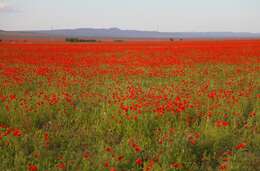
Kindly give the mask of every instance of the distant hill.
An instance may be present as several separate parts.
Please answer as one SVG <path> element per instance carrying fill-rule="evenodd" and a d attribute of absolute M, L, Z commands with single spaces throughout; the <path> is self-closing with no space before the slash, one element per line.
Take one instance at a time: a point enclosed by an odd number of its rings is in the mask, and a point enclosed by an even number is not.
<path fill-rule="evenodd" d="M 13 40 L 18 39 L 43 39 L 50 38 L 53 37 L 46 34 L 37 33 L 29 32 L 21 31 L 23 32 L 17 31 L 6 31 L 0 30 L 0 39 L 4 39 L 2 40 L 9 39 L 15 39 Z M 58 36 L 57 38 L 59 38 Z"/>
<path fill-rule="evenodd" d="M 64 29 L 54 30 L 24 31 L 0 31 L 0 37 L 8 35 L 11 36 L 20 36 L 25 37 L 27 36 L 32 37 L 36 36 L 37 37 L 81 37 L 102 38 L 153 38 L 164 39 L 168 38 L 187 39 L 196 39 L 219 38 L 260 38 L 260 33 L 238 32 L 167 32 L 149 31 L 127 30 L 122 30 L 118 28 L 101 29 L 89 28 L 81 28 L 77 29 Z"/>

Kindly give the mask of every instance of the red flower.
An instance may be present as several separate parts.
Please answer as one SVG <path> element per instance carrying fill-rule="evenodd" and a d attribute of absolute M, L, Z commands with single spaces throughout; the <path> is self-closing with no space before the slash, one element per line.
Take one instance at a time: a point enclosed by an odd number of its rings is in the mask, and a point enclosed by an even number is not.
<path fill-rule="evenodd" d="M 17 129 L 16 128 L 13 132 L 13 136 L 18 137 L 20 137 L 22 134 L 21 130 Z"/>
<path fill-rule="evenodd" d="M 198 142 L 196 140 L 192 139 L 191 138 L 190 142 L 193 146 L 194 145 Z"/>
<path fill-rule="evenodd" d="M 122 161 L 124 158 L 124 156 L 119 156 L 118 159 L 118 161 Z"/>
<path fill-rule="evenodd" d="M 256 116 L 256 112 L 250 112 L 249 115 L 251 117 L 255 117 Z"/>
<path fill-rule="evenodd" d="M 146 166 L 145 171 L 151 171 L 153 168 L 155 162 L 153 161 L 155 160 L 150 160 L 149 164 Z"/>
<path fill-rule="evenodd" d="M 86 152 L 83 153 L 83 158 L 87 160 L 88 158 L 89 160 L 90 154 L 90 153 L 86 151 Z"/>
<path fill-rule="evenodd" d="M 225 155 L 232 156 L 233 154 L 233 152 L 228 150 L 229 151 L 226 151 L 222 154 Z"/>
<path fill-rule="evenodd" d="M 105 169 L 106 168 L 110 167 L 110 165 L 109 161 L 106 161 L 104 165 Z"/>
<path fill-rule="evenodd" d="M 108 147 L 104 150 L 107 152 L 112 153 L 113 152 L 113 148 L 112 147 Z"/>
<path fill-rule="evenodd" d="M 48 132 L 45 132 L 44 135 L 44 144 L 45 148 L 48 148 L 49 140 L 49 136 Z"/>
<path fill-rule="evenodd" d="M 219 170 L 227 170 L 228 167 L 227 163 L 224 163 L 219 166 Z"/>
<path fill-rule="evenodd" d="M 63 170 L 65 169 L 65 164 L 62 162 L 61 162 L 57 164 L 56 167 Z"/>
<path fill-rule="evenodd" d="M 142 150 L 140 146 L 136 145 L 135 148 L 136 153 L 137 152 L 141 152 Z"/>
<path fill-rule="evenodd" d="M 208 96 L 210 98 L 214 99 L 217 95 L 216 91 L 213 91 L 209 93 Z"/>
<path fill-rule="evenodd" d="M 236 146 L 234 147 L 238 150 L 243 149 L 245 148 L 247 144 L 245 143 L 241 143 Z"/>
<path fill-rule="evenodd" d="M 51 95 L 50 96 L 48 99 L 50 105 L 53 105 L 57 103 L 58 101 L 59 100 L 57 95 L 53 94 Z"/>
<path fill-rule="evenodd" d="M 137 165 L 141 165 L 143 162 L 141 158 L 137 158 L 135 162 Z"/>
<path fill-rule="evenodd" d="M 44 76 L 48 74 L 49 70 L 49 69 L 44 67 L 40 67 L 36 69 L 36 73 L 39 75 Z"/>
<path fill-rule="evenodd" d="M 229 126 L 229 122 L 223 121 L 224 120 L 219 120 L 215 122 L 215 126 L 218 127 L 225 127 Z"/>
<path fill-rule="evenodd" d="M 49 140 L 49 136 L 48 132 L 45 132 L 44 135 L 44 140 L 45 142 Z"/>
<path fill-rule="evenodd" d="M 130 140 L 129 142 L 129 146 L 130 145 L 134 148 L 137 153 L 141 152 L 142 150 L 142 149 L 139 145 L 135 143 Z"/>
<path fill-rule="evenodd" d="M 110 171 L 116 171 L 116 170 L 113 166 L 112 168 L 111 166 Z"/>
<path fill-rule="evenodd" d="M 170 164 L 170 166 L 171 168 L 180 169 L 184 166 L 180 163 L 175 162 L 175 163 Z"/>
<path fill-rule="evenodd" d="M 31 164 L 28 165 L 28 170 L 31 171 L 37 171 L 38 169 L 39 168 L 35 165 Z"/>
<path fill-rule="evenodd" d="M 10 95 L 10 99 L 11 101 L 16 99 L 16 95 Z"/>

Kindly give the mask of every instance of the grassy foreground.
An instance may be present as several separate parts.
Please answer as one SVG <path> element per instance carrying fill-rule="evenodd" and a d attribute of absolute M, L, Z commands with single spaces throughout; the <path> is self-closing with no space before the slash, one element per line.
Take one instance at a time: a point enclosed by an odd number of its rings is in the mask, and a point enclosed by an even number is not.
<path fill-rule="evenodd" d="M 166 66 L 157 65 L 152 66 L 134 64 L 126 66 L 115 62 L 99 65 L 95 64 L 83 66 L 44 64 L 43 65 L 13 62 L 5 62 L 7 58 L 0 63 L 0 171 L 17 171 L 21 170 L 40 171 L 64 170 L 73 171 L 128 171 L 169 171 L 173 170 L 194 171 L 228 170 L 233 171 L 255 171 L 260 170 L 260 91 L 260 75 L 259 64 L 238 64 L 210 63 L 178 64 Z M 114 53 L 119 58 L 124 54 Z M 25 51 L 16 55 L 25 55 Z M 140 52 L 140 56 L 145 55 Z"/>

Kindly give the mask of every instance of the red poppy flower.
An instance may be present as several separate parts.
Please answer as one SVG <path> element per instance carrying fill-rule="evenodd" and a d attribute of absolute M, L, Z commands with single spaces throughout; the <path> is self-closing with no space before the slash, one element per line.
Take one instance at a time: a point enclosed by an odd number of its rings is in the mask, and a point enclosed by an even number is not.
<path fill-rule="evenodd" d="M 56 167 L 63 170 L 65 169 L 65 164 L 62 162 L 61 162 L 57 164 Z"/>
<path fill-rule="evenodd" d="M 143 162 L 141 158 L 137 158 L 135 162 L 137 165 L 141 165 Z"/>
<path fill-rule="evenodd" d="M 236 146 L 234 147 L 238 150 L 243 149 L 245 148 L 247 144 L 245 143 L 241 143 Z"/>
<path fill-rule="evenodd" d="M 219 120 L 215 122 L 215 126 L 218 127 L 225 127 L 229 126 L 229 122 L 223 121 L 224 120 Z"/>
<path fill-rule="evenodd" d="M 28 165 L 28 170 L 31 171 L 37 171 L 38 169 L 39 168 L 35 165 L 31 164 Z"/>
<path fill-rule="evenodd" d="M 175 163 L 170 164 L 170 166 L 171 168 L 180 169 L 184 166 L 180 163 L 175 162 Z"/>
<path fill-rule="evenodd" d="M 13 132 L 13 136 L 18 137 L 20 137 L 22 134 L 21 130 L 17 129 L 16 128 Z"/>
<path fill-rule="evenodd" d="M 115 171 L 117 170 L 113 167 L 109 169 L 111 170 L 109 171 Z"/>

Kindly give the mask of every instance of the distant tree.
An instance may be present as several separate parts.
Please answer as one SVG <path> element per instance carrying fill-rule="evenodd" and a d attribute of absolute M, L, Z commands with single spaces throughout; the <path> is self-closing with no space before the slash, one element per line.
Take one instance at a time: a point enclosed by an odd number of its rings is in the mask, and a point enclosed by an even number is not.
<path fill-rule="evenodd" d="M 168 39 L 171 41 L 174 41 L 174 39 L 172 38 Z"/>
<path fill-rule="evenodd" d="M 114 42 L 124 42 L 124 40 L 114 40 Z"/>
<path fill-rule="evenodd" d="M 66 38 L 65 41 L 68 42 L 78 42 L 80 40 L 77 38 Z"/>
<path fill-rule="evenodd" d="M 0 39 L 0 42 L 2 42 L 2 39 Z"/>
<path fill-rule="evenodd" d="M 65 41 L 68 42 L 90 42 L 94 43 L 95 42 L 99 42 L 97 40 L 93 39 L 86 39 L 72 38 L 66 38 Z"/>

